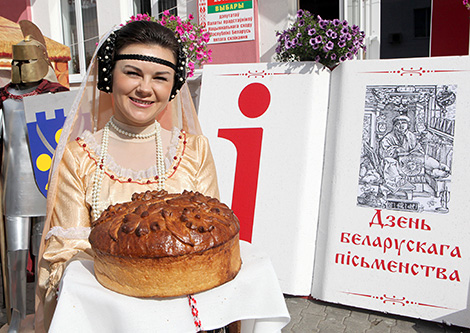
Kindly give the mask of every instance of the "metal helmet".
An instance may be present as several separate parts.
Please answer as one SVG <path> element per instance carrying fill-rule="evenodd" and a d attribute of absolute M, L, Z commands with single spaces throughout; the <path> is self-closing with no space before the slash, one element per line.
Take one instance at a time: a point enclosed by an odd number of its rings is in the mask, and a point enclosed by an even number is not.
<path fill-rule="evenodd" d="M 12 46 L 11 82 L 15 84 L 35 82 L 39 81 L 47 75 L 49 67 L 49 61 L 46 46 L 27 35 L 24 40 Z"/>

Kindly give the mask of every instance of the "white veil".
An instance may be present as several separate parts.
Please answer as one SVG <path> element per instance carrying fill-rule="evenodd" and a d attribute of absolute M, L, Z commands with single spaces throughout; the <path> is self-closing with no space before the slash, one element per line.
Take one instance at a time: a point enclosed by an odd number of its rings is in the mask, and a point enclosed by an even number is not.
<path fill-rule="evenodd" d="M 50 228 L 52 210 L 57 200 L 57 189 L 60 185 L 58 181 L 58 167 L 63 157 L 66 145 L 77 138 L 86 130 L 93 134 L 103 128 L 113 114 L 112 95 L 105 93 L 97 89 L 98 75 L 98 50 L 111 33 L 120 28 L 119 26 L 114 28 L 101 38 L 97 46 L 86 74 L 79 88 L 62 130 L 61 136 L 53 158 L 49 179 L 47 202 L 47 215 L 40 249 L 38 270 L 45 269 L 47 264 L 42 258 L 44 251 L 46 234 Z M 172 130 L 176 128 L 195 135 L 202 134 L 198 119 L 188 86 L 185 83 L 176 96 L 158 116 L 157 119 L 163 129 Z M 36 291 L 36 329 L 40 331 L 43 326 L 44 311 L 43 307 L 44 296 L 37 286 Z"/>

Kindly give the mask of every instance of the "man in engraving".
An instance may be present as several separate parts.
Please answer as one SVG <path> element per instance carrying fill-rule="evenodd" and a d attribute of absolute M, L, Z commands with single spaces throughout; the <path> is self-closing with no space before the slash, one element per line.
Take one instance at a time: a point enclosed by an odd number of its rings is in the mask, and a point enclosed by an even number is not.
<path fill-rule="evenodd" d="M 414 190 L 415 186 L 409 182 L 409 176 L 427 175 L 426 181 L 437 193 L 438 191 L 434 179 L 445 177 L 450 173 L 449 167 L 432 157 L 425 154 L 425 150 L 420 143 L 419 138 L 410 129 L 410 118 L 405 115 L 399 115 L 393 119 L 393 130 L 386 134 L 380 142 L 379 151 L 383 164 L 383 174 L 385 182 L 389 189 L 393 192 L 400 190 L 406 191 L 408 197 L 410 192 Z"/>
<path fill-rule="evenodd" d="M 380 144 L 380 152 L 382 158 L 392 158 L 396 159 L 401 156 L 412 154 L 424 154 L 424 151 L 419 142 L 415 134 L 409 130 L 410 128 L 410 118 L 404 115 L 400 115 L 393 119 L 393 127 L 392 131 L 385 135 Z"/>

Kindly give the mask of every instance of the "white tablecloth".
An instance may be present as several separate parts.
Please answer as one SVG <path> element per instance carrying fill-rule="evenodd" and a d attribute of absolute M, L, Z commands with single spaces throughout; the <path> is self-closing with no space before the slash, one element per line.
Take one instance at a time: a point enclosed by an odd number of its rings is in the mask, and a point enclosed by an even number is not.
<path fill-rule="evenodd" d="M 93 261 L 75 261 L 70 263 L 66 269 L 59 288 L 58 303 L 50 328 L 50 333 L 77 332 L 113 332 L 195 332 L 196 330 L 187 297 L 179 297 L 167 299 L 157 298 L 148 299 L 125 296 L 109 290 L 100 285 L 94 276 Z M 242 320 L 242 333 L 254 332 L 259 333 L 278 332 L 291 320 L 280 288 L 270 260 L 267 256 L 256 250 L 254 246 L 241 240 L 240 245 L 243 265 L 235 279 L 223 285 L 202 293 L 194 294 L 203 330 L 219 328 L 238 320 Z"/>

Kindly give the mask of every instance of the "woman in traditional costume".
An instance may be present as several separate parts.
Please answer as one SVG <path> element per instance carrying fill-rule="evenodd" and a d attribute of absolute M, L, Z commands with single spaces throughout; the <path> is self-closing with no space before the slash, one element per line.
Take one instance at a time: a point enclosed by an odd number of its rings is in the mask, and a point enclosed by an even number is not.
<path fill-rule="evenodd" d="M 155 22 L 137 21 L 128 24 L 105 37 L 98 46 L 78 95 L 67 118 L 53 162 L 47 200 L 47 216 L 42 247 L 36 296 L 36 331 L 47 330 L 55 308 L 57 287 L 67 264 L 72 260 L 93 258 L 88 238 L 91 223 L 110 205 L 131 200 L 132 193 L 164 189 L 172 194 L 186 190 L 198 191 L 206 195 L 218 198 L 219 194 L 214 163 L 207 140 L 201 133 L 189 92 L 184 84 L 186 59 L 179 42 L 172 31 Z"/>

